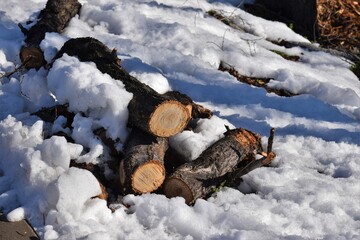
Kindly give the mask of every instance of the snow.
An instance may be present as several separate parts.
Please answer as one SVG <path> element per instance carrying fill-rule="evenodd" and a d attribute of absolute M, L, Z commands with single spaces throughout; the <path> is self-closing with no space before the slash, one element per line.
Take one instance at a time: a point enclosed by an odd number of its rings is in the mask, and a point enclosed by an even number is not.
<path fill-rule="evenodd" d="M 106 201 L 93 197 L 100 193 L 99 182 L 89 171 L 69 167 L 70 160 L 102 165 L 106 168 L 109 151 L 93 131 L 101 127 L 107 129 L 108 136 L 117 142 L 116 148 L 120 151 L 128 134 L 127 121 L 128 115 L 127 106 L 132 97 L 125 89 L 122 83 L 100 72 L 92 62 L 79 62 L 76 58 L 65 55 L 55 61 L 50 69 L 21 71 L 0 79 L 0 208 L 11 222 L 27 218 L 43 239 L 356 239 L 360 238 L 360 105 L 360 81 L 349 69 L 351 63 L 326 53 L 313 52 L 297 47 L 286 49 L 270 41 L 279 40 L 309 42 L 305 38 L 294 33 L 282 23 L 268 21 L 251 15 L 236 7 L 245 1 L 165 0 L 148 1 L 144 0 L 82 0 L 81 14 L 73 19 L 63 33 L 47 33 L 40 46 L 49 62 L 68 38 L 92 36 L 105 43 L 110 49 L 117 48 L 121 64 L 129 73 L 161 93 L 174 90 L 188 94 L 194 101 L 214 111 L 214 118 L 199 120 L 194 131 L 185 131 L 171 138 L 170 144 L 184 155 L 187 160 L 193 160 L 206 148 L 221 137 L 226 125 L 231 128 L 242 127 L 261 134 L 265 144 L 271 127 L 277 128 L 273 146 L 277 156 L 270 167 L 257 169 L 244 176 L 243 181 L 236 189 L 225 187 L 206 200 L 198 199 L 193 206 L 187 206 L 182 198 L 168 199 L 160 194 L 128 195 L 123 197 L 122 204 L 113 204 L 109 209 Z M 27 26 L 27 20 L 35 20 L 38 13 L 46 5 L 46 0 L 31 0 L 27 1 L 9 0 L 0 3 L 0 75 L 11 72 L 20 65 L 19 52 L 25 38 L 16 24 Z M 289 98 L 279 97 L 264 90 L 240 83 L 227 73 L 218 71 L 220 60 L 228 63 L 243 75 L 273 78 L 268 86 L 286 89 L 299 95 Z M 67 119 L 61 116 L 51 125 L 30 114 L 39 109 L 65 103 L 76 113 L 71 129 L 66 126 Z M 213 9 L 231 18 L 245 31 L 233 29 L 205 13 Z M 289 62 L 270 50 L 275 50 L 301 57 L 299 62 Z M 69 143 L 64 137 L 50 136 L 60 130 L 70 135 L 76 143 Z"/>

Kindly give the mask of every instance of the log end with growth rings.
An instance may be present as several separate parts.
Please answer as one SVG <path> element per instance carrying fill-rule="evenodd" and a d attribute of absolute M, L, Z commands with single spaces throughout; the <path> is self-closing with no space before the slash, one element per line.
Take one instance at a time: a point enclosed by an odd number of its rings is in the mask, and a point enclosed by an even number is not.
<path fill-rule="evenodd" d="M 20 54 L 20 58 L 23 65 L 28 69 L 34 68 L 38 69 L 44 65 L 45 65 L 45 60 L 43 54 L 43 53 L 40 48 L 36 47 L 25 46 L 21 48 Z"/>
<path fill-rule="evenodd" d="M 191 190 L 187 184 L 179 178 L 173 177 L 171 177 L 166 180 L 164 184 L 164 192 L 166 196 L 166 197 L 170 198 L 177 197 L 183 197 L 185 200 L 186 204 L 191 204 L 194 200 L 194 196 Z"/>
<path fill-rule="evenodd" d="M 191 117 L 191 115 L 188 108 L 177 101 L 169 100 L 170 101 L 165 101 L 158 105 L 155 110 L 150 117 L 149 126 L 150 132 L 155 135 L 161 137 L 169 137 L 174 135 L 184 130 L 188 123 Z"/>
<path fill-rule="evenodd" d="M 157 161 L 150 161 L 143 164 L 136 169 L 132 176 L 132 182 L 131 184 L 134 192 L 141 193 L 146 193 L 151 192 L 159 188 L 162 184 L 165 178 L 165 169 L 163 165 L 159 162 Z"/>

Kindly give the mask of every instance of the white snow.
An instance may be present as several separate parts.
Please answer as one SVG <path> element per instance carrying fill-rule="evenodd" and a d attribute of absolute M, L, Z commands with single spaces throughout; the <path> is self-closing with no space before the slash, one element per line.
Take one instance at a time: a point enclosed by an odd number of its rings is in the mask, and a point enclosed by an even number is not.
<path fill-rule="evenodd" d="M 47 33 L 40 46 L 49 62 L 67 39 L 88 36 L 94 37 L 105 43 L 110 49 L 117 47 L 122 66 L 132 75 L 161 93 L 176 90 L 187 94 L 195 101 L 214 111 L 214 118 L 199 120 L 194 131 L 185 131 L 171 138 L 169 143 L 189 160 L 193 160 L 206 148 L 221 137 L 226 125 L 231 128 L 242 127 L 261 134 L 265 145 L 270 127 L 277 128 L 273 147 L 277 156 L 270 167 L 257 169 L 244 176 L 237 189 L 223 188 L 206 200 L 198 199 L 193 206 L 187 206 L 182 198 L 168 199 L 161 194 L 127 195 L 122 200 L 125 205 L 113 204 L 110 209 L 105 201 L 94 197 L 100 193 L 99 182 L 89 171 L 69 167 L 70 160 L 104 165 L 109 176 L 114 174 L 105 166 L 108 159 L 108 149 L 92 131 L 101 127 L 107 129 L 108 136 L 117 142 L 116 148 L 120 151 L 128 134 L 127 123 L 128 114 L 127 106 L 132 97 L 125 89 L 122 83 L 100 72 L 92 62 L 81 62 L 76 58 L 65 55 L 54 62 L 51 69 L 21 71 L 0 79 L 0 208 L 11 222 L 26 218 L 35 228 L 42 239 L 267 239 L 360 239 L 360 100 L 360 81 L 349 69 L 351 63 L 326 53 L 313 52 L 297 47 L 286 49 L 269 41 L 285 39 L 289 41 L 308 42 L 305 38 L 293 32 L 282 23 L 268 21 L 251 15 L 238 8 L 245 1 L 223 0 L 152 0 L 82 0 L 81 14 L 73 19 L 63 33 Z M 27 27 L 27 20 L 35 20 L 38 13 L 47 4 L 45 0 L 10 0 L 0 2 L 0 76 L 11 72 L 20 65 L 19 52 L 25 38 L 16 24 L 20 23 Z M 269 85 L 276 88 L 284 88 L 300 95 L 289 98 L 279 97 L 264 90 L 240 83 L 227 73 L 217 71 L 220 61 L 228 63 L 241 73 L 248 76 L 273 78 Z M 60 116 L 53 124 L 45 123 L 31 113 L 58 104 L 68 104 L 70 110 L 76 114 L 70 130 L 66 125 L 67 118 Z M 243 30 L 235 30 L 206 14 L 212 8 L 233 19 Z M 299 62 L 287 61 L 270 49 L 301 57 Z M 64 137 L 50 136 L 59 130 L 71 135 L 76 143 L 69 143 Z"/>

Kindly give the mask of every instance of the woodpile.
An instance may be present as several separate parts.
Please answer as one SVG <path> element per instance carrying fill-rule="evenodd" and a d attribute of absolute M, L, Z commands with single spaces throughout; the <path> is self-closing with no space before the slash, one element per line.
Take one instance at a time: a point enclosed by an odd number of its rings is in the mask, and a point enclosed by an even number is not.
<path fill-rule="evenodd" d="M 188 96 L 179 92 L 173 91 L 161 94 L 132 76 L 120 65 L 121 61 L 117 56 L 116 49 L 110 49 L 97 39 L 87 37 L 67 40 L 48 67 L 64 54 L 76 57 L 81 61 L 93 62 L 100 71 L 123 83 L 126 90 L 132 93 L 133 97 L 128 106 L 129 113 L 128 126 L 132 129 L 121 153 L 115 149 L 115 140 L 107 138 L 106 129 L 102 128 L 93 131 L 99 138 L 111 151 L 114 172 L 118 172 L 118 181 L 111 183 L 106 179 L 103 168 L 89 164 L 82 164 L 72 161 L 71 166 L 87 169 L 96 176 L 103 191 L 99 197 L 105 199 L 109 198 L 105 188 L 110 188 L 113 193 L 125 194 L 129 193 L 142 194 L 156 191 L 162 192 L 169 197 L 179 196 L 184 198 L 187 204 L 192 204 L 196 199 L 209 196 L 219 184 L 225 181 L 231 181 L 258 167 L 269 164 L 276 157 L 271 148 L 273 136 L 273 131 L 268 144 L 269 147 L 267 153 L 263 152 L 260 136 L 248 130 L 240 128 L 231 130 L 227 127 L 223 137 L 208 148 L 195 161 L 187 162 L 183 158 L 177 163 L 168 161 L 174 161 L 182 157 L 169 147 L 169 138 L 183 131 L 190 129 L 189 124 L 193 119 L 213 117 L 211 111 L 196 103 Z M 38 68 L 44 64 L 43 58 L 28 55 L 24 48 L 37 48 L 46 32 L 39 33 L 38 37 L 33 36 L 44 23 L 45 19 L 50 26 L 44 27 L 46 31 L 61 31 L 74 14 L 78 13 L 80 6 L 76 1 L 53 1 L 49 0 L 37 24 L 27 32 L 26 45 L 21 52 L 22 59 L 32 59 L 24 64 L 29 68 Z M 49 108 L 45 108 L 33 114 L 48 122 L 53 122 L 61 115 L 67 117 L 66 127 L 71 128 L 71 124 L 76 113 L 69 112 L 66 104 Z M 69 141 L 75 141 L 65 134 L 61 132 L 56 135 L 66 136 Z M 51 10 L 54 4 L 62 9 Z M 263 155 L 261 159 L 257 159 L 256 155 Z M 50 15 L 55 19 L 49 20 Z M 58 18 L 66 19 L 61 22 Z"/>

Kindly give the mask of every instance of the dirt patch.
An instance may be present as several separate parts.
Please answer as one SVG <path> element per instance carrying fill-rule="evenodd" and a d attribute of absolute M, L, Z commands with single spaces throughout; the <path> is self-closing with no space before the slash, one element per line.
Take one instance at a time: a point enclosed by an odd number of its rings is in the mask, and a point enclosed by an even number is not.
<path fill-rule="evenodd" d="M 33 229 L 28 223 L 28 222 L 24 220 L 16 222 L 9 222 L 7 221 L 5 216 L 1 213 L 0 214 L 0 239 L 9 240 L 38 240 L 40 239 L 37 235 Z"/>

